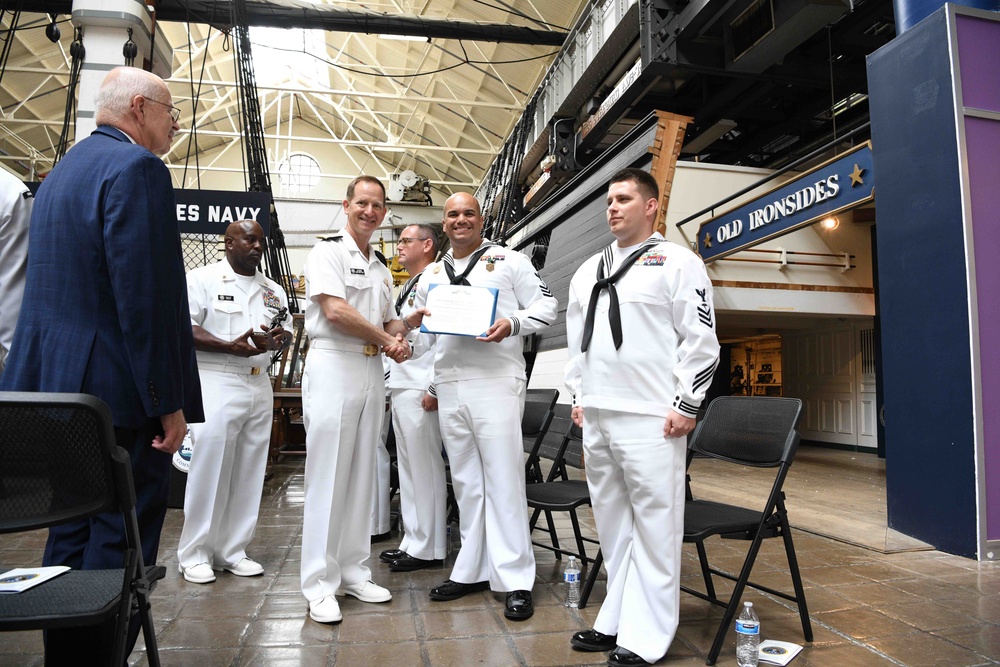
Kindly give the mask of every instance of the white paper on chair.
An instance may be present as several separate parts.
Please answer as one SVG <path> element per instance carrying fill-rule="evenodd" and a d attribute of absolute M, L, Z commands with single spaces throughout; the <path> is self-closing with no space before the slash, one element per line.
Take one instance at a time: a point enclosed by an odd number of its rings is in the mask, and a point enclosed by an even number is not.
<path fill-rule="evenodd" d="M 792 643 L 773 640 L 764 640 L 759 645 L 759 662 L 783 666 L 788 664 L 801 650 L 803 646 Z"/>
<path fill-rule="evenodd" d="M 49 567 L 25 568 L 16 568 L 0 574 L 0 593 L 19 593 L 51 579 L 71 569 L 67 566 L 51 566 Z"/>

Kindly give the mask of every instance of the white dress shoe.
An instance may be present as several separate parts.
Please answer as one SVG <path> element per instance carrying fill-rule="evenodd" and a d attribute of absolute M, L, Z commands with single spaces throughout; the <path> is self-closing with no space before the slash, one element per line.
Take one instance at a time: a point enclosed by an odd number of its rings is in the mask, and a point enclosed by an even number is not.
<path fill-rule="evenodd" d="M 391 601 L 392 596 L 389 590 L 374 583 L 370 580 L 364 582 L 343 586 L 338 590 L 338 594 L 347 595 L 354 597 L 363 602 L 376 603 Z"/>
<path fill-rule="evenodd" d="M 223 569 L 237 576 L 245 577 L 262 575 L 264 571 L 263 567 L 255 561 L 249 558 L 244 558 L 234 565 L 229 565 L 223 566 Z"/>
<path fill-rule="evenodd" d="M 334 596 L 327 596 L 315 602 L 309 604 L 309 617 L 313 620 L 320 623 L 337 623 L 343 620 L 339 605 Z"/>
<path fill-rule="evenodd" d="M 185 580 L 191 583 L 202 584 L 210 583 L 217 580 L 212 567 L 207 562 L 203 562 L 190 567 L 185 568 L 179 565 L 179 570 Z"/>

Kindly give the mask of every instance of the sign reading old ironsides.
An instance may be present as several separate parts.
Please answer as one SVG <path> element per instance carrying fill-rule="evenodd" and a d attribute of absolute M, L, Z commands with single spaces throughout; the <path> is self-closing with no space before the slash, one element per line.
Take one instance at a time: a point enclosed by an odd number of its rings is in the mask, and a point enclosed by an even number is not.
<path fill-rule="evenodd" d="M 811 224 L 823 218 L 872 200 L 874 195 L 874 178 L 871 143 L 867 142 L 839 156 L 749 202 L 700 225 L 697 242 L 698 254 L 707 262 L 724 257 Z"/>

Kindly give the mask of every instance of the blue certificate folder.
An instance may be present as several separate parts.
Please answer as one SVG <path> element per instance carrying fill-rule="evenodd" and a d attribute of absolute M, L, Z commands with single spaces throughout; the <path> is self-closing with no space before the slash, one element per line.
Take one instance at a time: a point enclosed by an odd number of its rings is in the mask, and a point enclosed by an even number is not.
<path fill-rule="evenodd" d="M 450 285 L 445 283 L 429 285 L 426 306 L 432 315 L 423 319 L 420 331 L 424 333 L 478 337 L 482 337 L 495 321 L 499 289 L 491 287 Z"/>

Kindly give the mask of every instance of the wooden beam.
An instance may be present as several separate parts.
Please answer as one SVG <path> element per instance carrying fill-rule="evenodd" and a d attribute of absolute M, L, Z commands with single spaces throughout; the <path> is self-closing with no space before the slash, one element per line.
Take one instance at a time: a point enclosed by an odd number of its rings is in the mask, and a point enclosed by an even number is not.
<path fill-rule="evenodd" d="M 649 147 L 649 152 L 653 155 L 651 173 L 658 185 L 660 192 L 660 205 L 656 220 L 655 229 L 665 235 L 665 220 L 677 161 L 679 157 L 688 124 L 693 122 L 693 118 L 657 110 L 656 114 L 658 119 L 657 128 L 653 144 Z"/>

